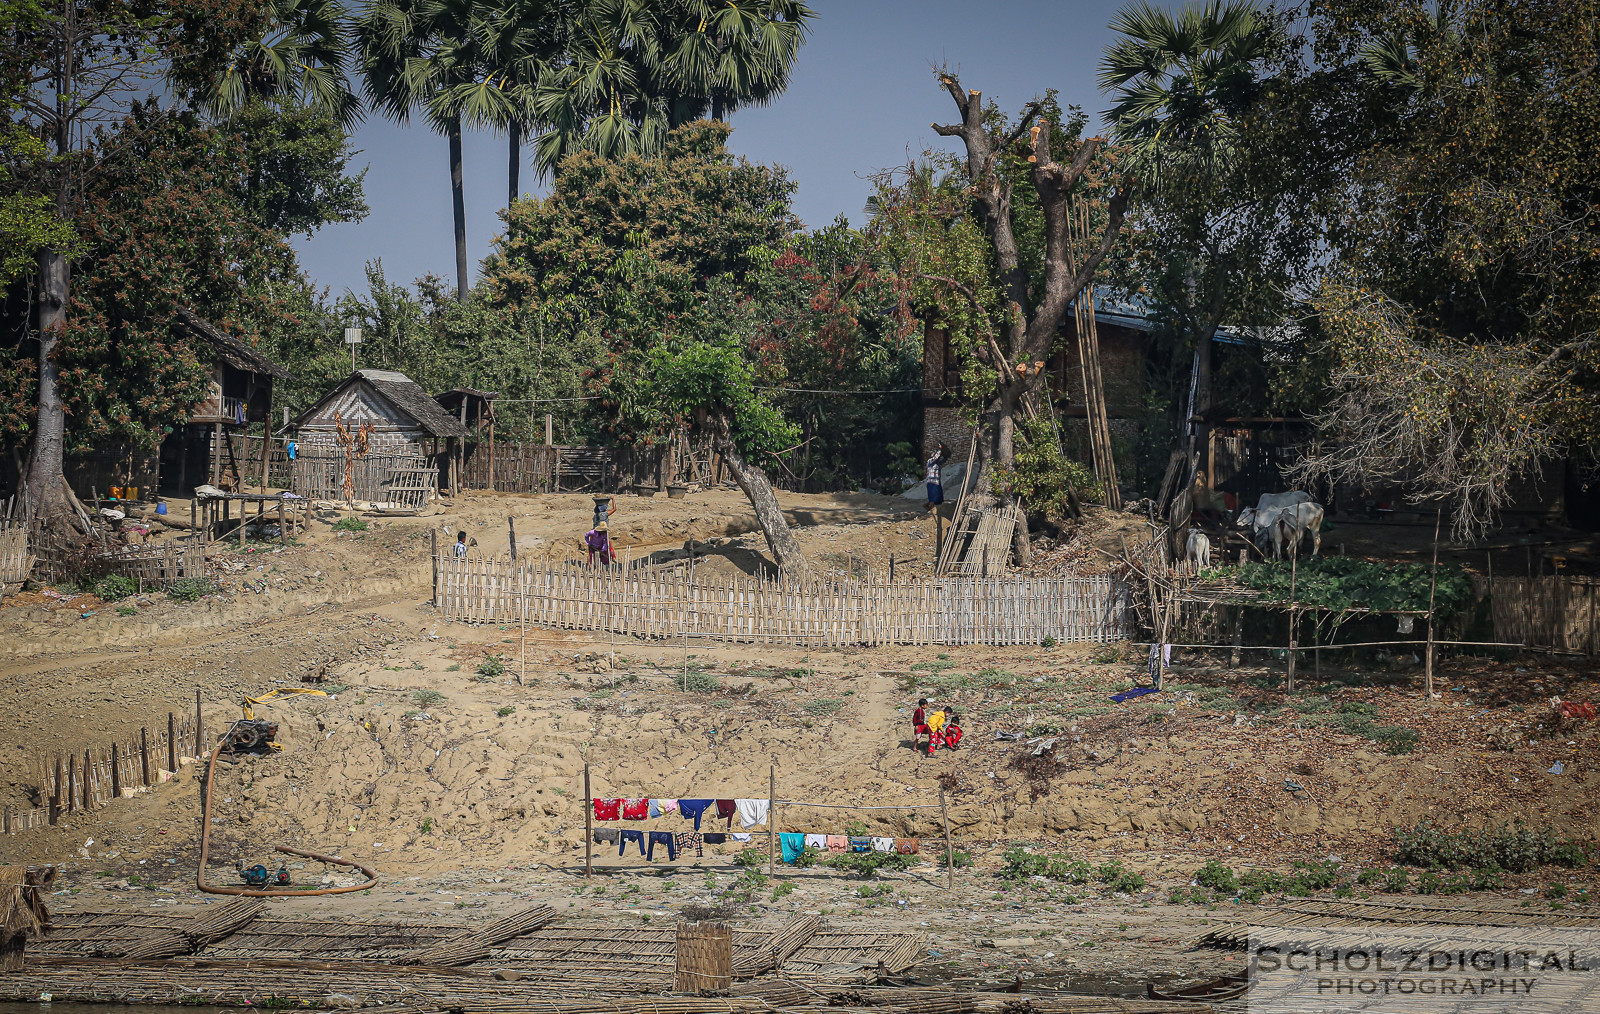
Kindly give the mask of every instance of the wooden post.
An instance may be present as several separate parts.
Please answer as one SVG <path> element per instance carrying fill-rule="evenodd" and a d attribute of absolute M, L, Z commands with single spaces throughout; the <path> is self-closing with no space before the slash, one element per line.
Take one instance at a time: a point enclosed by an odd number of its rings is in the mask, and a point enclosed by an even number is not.
<path fill-rule="evenodd" d="M 495 476 L 495 425 L 492 415 L 489 426 L 489 452 L 488 457 L 489 479 L 489 490 L 493 492 L 497 491 Z M 513 550 L 513 560 L 515 555 Z"/>
<path fill-rule="evenodd" d="M 513 516 L 508 516 L 508 538 L 510 553 L 510 558 L 514 563 L 517 559 L 517 550 Z"/>
<path fill-rule="evenodd" d="M 953 890 L 953 877 L 954 861 L 947 802 L 945 792 L 941 788 L 939 796 L 942 820 L 947 872 L 947 889 Z"/>
<path fill-rule="evenodd" d="M 585 879 L 592 877 L 593 814 L 590 773 L 590 765 L 586 758 L 584 768 L 585 843 Z"/>
<path fill-rule="evenodd" d="M 169 711 L 168 718 L 168 770 L 175 773 L 178 768 L 178 751 L 175 714 Z"/>
<path fill-rule="evenodd" d="M 112 799 L 120 799 L 122 795 L 119 746 L 114 740 L 111 746 L 111 781 Z"/>
<path fill-rule="evenodd" d="M 240 513 L 238 533 L 238 544 L 242 550 L 245 546 L 245 538 L 247 518 L 247 503 L 241 499 L 240 504 Z"/>
<path fill-rule="evenodd" d="M 271 436 L 271 393 L 269 388 L 267 408 L 263 423 L 263 446 L 261 458 L 260 485 L 261 494 L 265 495 L 267 490 Z"/>
<path fill-rule="evenodd" d="M 190 504 L 190 525 L 191 537 L 198 531 L 197 515 L 197 501 L 191 490 L 190 495 L 191 499 Z"/>
<path fill-rule="evenodd" d="M 60 815 L 63 777 L 61 760 L 59 755 L 56 756 L 54 768 L 54 782 L 49 800 L 49 809 L 48 820 L 51 825 L 57 824 Z"/>
<path fill-rule="evenodd" d="M 1429 608 L 1427 618 L 1428 629 L 1425 662 L 1425 700 L 1431 704 L 1433 700 L 1433 681 L 1435 646 L 1435 604 L 1440 528 L 1442 517 L 1442 507 L 1436 510 L 1436 524 L 1434 533 L 1432 567 L 1430 577 L 1430 589 Z"/>
<path fill-rule="evenodd" d="M 148 727 L 141 727 L 140 745 L 142 784 L 148 787 L 152 784 L 149 747 L 148 740 Z"/>
<path fill-rule="evenodd" d="M 545 413 L 545 433 L 544 442 L 545 446 L 553 446 L 553 415 L 550 413 Z"/>
<path fill-rule="evenodd" d="M 195 754 L 197 766 L 203 754 L 204 739 L 203 726 L 203 716 L 201 690 L 196 688 Z"/>
<path fill-rule="evenodd" d="M 4 807 L 3 816 L 3 833 L 9 836 L 12 832 L 11 807 L 8 805 Z"/>
<path fill-rule="evenodd" d="M 85 748 L 81 778 L 82 809 L 86 811 L 91 808 L 91 801 L 92 765 L 90 751 Z"/>
<path fill-rule="evenodd" d="M 775 775 L 775 763 L 769 766 L 769 806 L 767 815 L 768 829 L 769 864 L 769 876 L 775 876 L 776 848 L 776 825 L 777 821 L 776 808 Z"/>
<path fill-rule="evenodd" d="M 1289 616 L 1288 657 L 1286 692 L 1293 693 L 1295 688 L 1297 613 L 1295 606 L 1295 596 L 1297 572 L 1297 553 L 1291 555 L 1291 586 L 1290 593 Z"/>
<path fill-rule="evenodd" d="M 437 529 L 430 529 L 430 554 L 432 573 L 432 596 L 431 601 L 433 605 L 438 606 L 439 560 Z"/>
<path fill-rule="evenodd" d="M 277 510 L 280 532 L 279 542 L 286 545 L 288 537 L 286 503 L 281 497 L 278 501 Z"/>

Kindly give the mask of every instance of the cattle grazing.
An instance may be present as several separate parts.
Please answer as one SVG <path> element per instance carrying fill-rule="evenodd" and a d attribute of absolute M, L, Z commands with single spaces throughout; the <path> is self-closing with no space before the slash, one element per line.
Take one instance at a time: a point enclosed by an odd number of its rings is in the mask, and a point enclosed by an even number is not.
<path fill-rule="evenodd" d="M 1300 543 L 1306 534 L 1312 535 L 1313 556 L 1320 554 L 1320 530 L 1325 514 L 1321 506 L 1309 501 L 1308 495 L 1300 492 L 1264 495 L 1256 507 L 1242 510 L 1235 521 L 1240 527 L 1251 527 L 1254 541 L 1264 551 L 1267 544 L 1271 543 L 1275 557 L 1281 560 L 1286 546 L 1292 554 L 1297 553 Z M 1270 498 L 1299 498 L 1289 503 L 1267 504 Z"/>

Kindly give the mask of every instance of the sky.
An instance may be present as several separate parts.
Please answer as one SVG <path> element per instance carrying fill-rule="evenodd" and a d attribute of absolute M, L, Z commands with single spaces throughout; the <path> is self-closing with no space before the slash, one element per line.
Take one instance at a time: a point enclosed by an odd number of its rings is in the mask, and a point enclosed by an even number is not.
<path fill-rule="evenodd" d="M 929 124 L 956 122 L 954 103 L 934 79 L 935 66 L 955 70 L 965 88 L 979 90 L 1013 112 L 1050 87 L 1059 90 L 1063 106 L 1077 104 L 1090 113 L 1092 131 L 1108 101 L 1095 89 L 1095 68 L 1112 35 L 1105 26 L 1120 5 L 1116 0 L 1000 0 L 979 3 L 939 0 L 811 0 L 817 16 L 786 93 L 767 107 L 740 110 L 731 117 L 733 150 L 753 161 L 785 166 L 798 185 L 794 208 L 806 226 L 823 226 L 842 213 L 860 225 L 873 173 L 905 164 L 928 147 L 951 147 Z M 365 191 L 371 214 L 360 223 L 326 226 L 312 237 L 295 239 L 303 268 L 336 299 L 346 290 L 365 291 L 365 262 L 380 258 L 389 282 L 408 282 L 431 272 L 454 282 L 454 259 L 447 142 L 418 122 L 404 128 L 375 117 L 356 130 L 354 170 L 366 166 Z M 478 262 L 489 252 L 508 193 L 508 146 L 504 136 L 469 132 L 463 149 L 469 253 L 476 281 Z M 527 166 L 525 146 L 522 188 L 537 197 L 546 191 Z"/>

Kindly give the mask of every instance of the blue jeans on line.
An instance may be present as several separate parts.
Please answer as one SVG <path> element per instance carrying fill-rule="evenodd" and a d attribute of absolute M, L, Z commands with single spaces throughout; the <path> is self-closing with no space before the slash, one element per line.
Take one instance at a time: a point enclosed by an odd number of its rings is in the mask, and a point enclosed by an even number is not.
<path fill-rule="evenodd" d="M 636 843 L 641 854 L 645 853 L 645 841 L 644 832 L 637 830 L 619 830 L 619 857 L 624 856 L 628 842 Z"/>
<path fill-rule="evenodd" d="M 648 839 L 648 849 L 646 853 L 646 859 L 653 860 L 653 851 L 657 844 L 665 844 L 669 861 L 676 859 L 677 848 L 674 834 L 670 832 L 658 831 L 650 831 Z"/>

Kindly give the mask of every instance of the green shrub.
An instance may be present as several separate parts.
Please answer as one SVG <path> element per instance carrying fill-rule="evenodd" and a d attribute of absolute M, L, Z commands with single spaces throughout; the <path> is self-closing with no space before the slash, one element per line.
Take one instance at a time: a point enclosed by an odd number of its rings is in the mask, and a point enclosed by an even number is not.
<path fill-rule="evenodd" d="M 1337 863 L 1325 860 L 1314 863 L 1296 861 L 1293 865 L 1299 872 L 1295 879 L 1302 880 L 1311 890 L 1321 890 L 1333 887 L 1338 882 L 1340 869 Z"/>
<path fill-rule="evenodd" d="M 129 605 L 120 605 L 116 611 L 117 615 L 122 616 L 130 616 L 137 615 L 138 611 L 136 607 Z"/>
<path fill-rule="evenodd" d="M 1292 579 L 1295 601 L 1338 611 L 1355 608 L 1428 610 L 1429 606 L 1430 565 L 1370 561 L 1353 557 L 1302 557 L 1292 569 L 1289 561 L 1247 562 L 1234 571 L 1238 582 L 1261 593 L 1263 601 L 1287 603 Z M 1438 566 L 1434 605 L 1442 621 L 1453 617 L 1471 603 L 1471 582 L 1460 564 Z"/>
<path fill-rule="evenodd" d="M 881 852 L 870 850 L 865 852 L 850 852 L 838 854 L 822 862 L 824 866 L 844 871 L 852 876 L 871 878 L 884 871 L 903 871 L 921 863 L 918 855 L 903 855 L 896 852 Z"/>
<path fill-rule="evenodd" d="M 358 517 L 346 517 L 331 525 L 333 531 L 350 532 L 365 532 L 369 530 L 369 525 L 365 520 Z"/>
<path fill-rule="evenodd" d="M 420 689 L 413 692 L 411 696 L 414 702 L 422 708 L 426 708 L 434 704 L 445 700 L 445 695 L 433 689 Z"/>
<path fill-rule="evenodd" d="M 951 859 L 951 863 L 954 868 L 970 868 L 973 864 L 972 858 L 970 852 L 960 851 L 954 851 Z"/>
<path fill-rule="evenodd" d="M 115 602 L 138 593 L 138 583 L 132 578 L 119 574 L 113 574 L 102 578 L 95 584 L 94 591 L 97 597 L 107 602 Z"/>
<path fill-rule="evenodd" d="M 194 602 L 203 596 L 214 593 L 217 589 L 215 583 L 208 578 L 193 577 L 178 579 L 166 588 L 167 597 L 171 600 L 182 602 Z"/>
<path fill-rule="evenodd" d="M 815 716 L 821 716 L 838 712 L 842 706 L 842 701 L 832 698 L 820 698 L 806 702 L 802 709 L 808 714 Z"/>
<path fill-rule="evenodd" d="M 1401 829 L 1395 832 L 1396 860 L 1401 863 L 1428 868 L 1496 868 L 1515 873 L 1527 872 L 1541 865 L 1582 866 L 1590 861 L 1581 844 L 1561 837 L 1548 827 L 1535 830 L 1517 822 L 1451 831 L 1425 819 L 1409 830 Z"/>
<path fill-rule="evenodd" d="M 1402 867 L 1396 867 L 1387 871 L 1383 879 L 1381 889 L 1388 893 L 1402 893 L 1406 891 L 1409 880 L 1409 873 Z"/>
<path fill-rule="evenodd" d="M 515 712 L 516 708 L 510 705 L 501 707 L 496 710 L 496 716 L 503 718 L 508 716 Z"/>
<path fill-rule="evenodd" d="M 1207 862 L 1193 874 L 1193 880 L 1199 886 L 1230 894 L 1238 890 L 1239 884 L 1236 872 L 1213 858 Z"/>
<path fill-rule="evenodd" d="M 719 678 L 714 675 L 701 671 L 691 670 L 682 674 L 676 683 L 679 688 L 691 692 L 708 693 L 720 691 L 723 686 Z"/>
<path fill-rule="evenodd" d="M 1078 515 L 1073 500 L 1101 502 L 1102 498 L 1100 487 L 1091 469 L 1082 463 L 1065 456 L 1048 422 L 1033 420 L 1024 423 L 1013 466 L 999 466 L 994 471 L 993 486 L 995 493 L 1018 496 L 1030 507 L 1030 513 L 1036 512 L 1053 521 L 1065 521 Z"/>
<path fill-rule="evenodd" d="M 755 848 L 747 848 L 733 856 L 735 864 L 747 868 L 753 868 L 758 867 L 766 861 L 766 856 Z"/>
<path fill-rule="evenodd" d="M 807 847 L 795 859 L 792 865 L 798 868 L 808 869 L 816 866 L 824 854 L 815 848 Z"/>
<path fill-rule="evenodd" d="M 497 678 L 505 674 L 506 666 L 503 658 L 497 654 L 490 654 L 478 666 L 476 671 L 479 676 L 489 679 Z"/>

